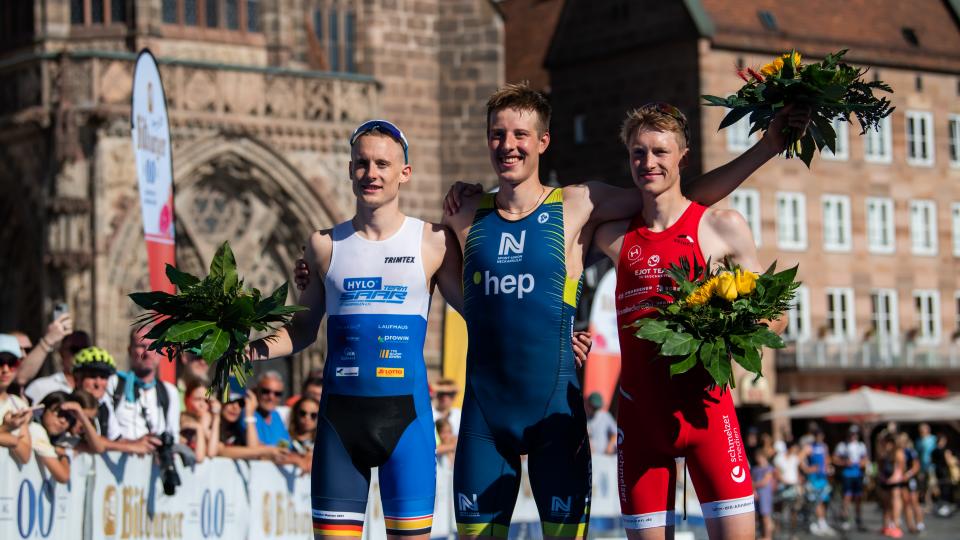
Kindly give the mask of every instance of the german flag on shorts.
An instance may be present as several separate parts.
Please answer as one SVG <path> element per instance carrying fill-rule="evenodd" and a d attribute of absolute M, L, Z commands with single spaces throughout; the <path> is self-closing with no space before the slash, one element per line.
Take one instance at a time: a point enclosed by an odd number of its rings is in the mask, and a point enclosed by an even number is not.
<path fill-rule="evenodd" d="M 331 511 L 313 510 L 312 518 L 313 524 L 313 531 L 315 535 L 354 537 L 358 538 L 362 536 L 364 514 L 351 512 Z"/>
<path fill-rule="evenodd" d="M 432 526 L 432 514 L 410 517 L 398 517 L 384 516 L 387 535 L 410 536 L 425 534 L 429 534 Z"/>

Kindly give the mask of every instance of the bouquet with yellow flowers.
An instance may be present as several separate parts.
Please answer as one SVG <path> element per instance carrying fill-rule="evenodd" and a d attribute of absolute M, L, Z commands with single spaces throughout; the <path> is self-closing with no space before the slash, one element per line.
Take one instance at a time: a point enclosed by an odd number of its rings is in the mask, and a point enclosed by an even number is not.
<path fill-rule="evenodd" d="M 797 156 L 809 167 L 815 150 L 822 151 L 825 147 L 835 153 L 836 135 L 832 123 L 837 117 L 849 122 L 851 113 L 855 115 L 861 127 L 861 136 L 868 129 L 878 129 L 880 121 L 894 110 L 888 99 L 874 97 L 874 90 L 893 92 L 890 86 L 878 80 L 868 82 L 863 79 L 866 69 L 853 67 L 841 61 L 847 49 L 828 55 L 819 63 L 801 64 L 801 53 L 794 51 L 777 57 L 758 71 L 748 67 L 736 73 L 747 83 L 733 95 L 724 98 L 708 95 L 702 96 L 710 106 L 722 106 L 732 109 L 721 122 L 720 129 L 730 126 L 749 114 L 751 133 L 767 129 L 779 110 L 791 104 L 810 107 L 812 111 L 811 124 L 805 133 L 789 132 L 786 158 Z"/>
<path fill-rule="evenodd" d="M 679 265 L 673 265 L 666 272 L 676 283 L 676 288 L 668 292 L 673 302 L 657 310 L 659 315 L 638 320 L 631 325 L 636 328 L 635 337 L 660 344 L 659 355 L 670 358 L 670 375 L 685 373 L 699 363 L 708 371 L 717 385 L 735 387 L 731 361 L 736 362 L 750 372 L 762 377 L 760 349 L 764 346 L 772 348 L 784 348 L 783 340 L 760 321 L 777 319 L 788 309 L 799 283 L 795 281 L 797 266 L 777 273 L 775 263 L 760 275 L 727 261 L 711 272 L 709 262 L 704 268 L 694 261 L 693 269 L 685 258 Z"/>

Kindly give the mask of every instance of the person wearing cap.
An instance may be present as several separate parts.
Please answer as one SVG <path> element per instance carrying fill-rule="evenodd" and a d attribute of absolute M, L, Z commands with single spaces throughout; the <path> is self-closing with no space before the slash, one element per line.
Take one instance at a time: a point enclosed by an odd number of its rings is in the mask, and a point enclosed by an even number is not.
<path fill-rule="evenodd" d="M 616 453 L 617 447 L 617 426 L 616 421 L 610 413 L 604 409 L 604 403 L 602 395 L 598 392 L 593 392 L 587 398 L 585 404 L 585 411 L 587 419 L 587 430 L 590 441 L 591 451 L 595 453 L 611 455 Z"/>
<path fill-rule="evenodd" d="M 371 470 L 377 466 L 388 537 L 425 540 L 430 535 L 435 495 L 435 447 L 434 428 L 422 351 L 432 290 L 436 286 L 455 309 L 460 308 L 459 253 L 455 240 L 443 227 L 404 215 L 399 206 L 400 191 L 414 179 L 407 138 L 397 126 L 386 120 L 372 120 L 359 125 L 350 138 L 351 156 L 348 171 L 356 201 L 356 213 L 350 220 L 312 234 L 307 243 L 303 259 L 318 279 L 310 279 L 298 302 L 311 309 L 296 314 L 291 323 L 267 339 L 252 342 L 249 356 L 254 360 L 286 356 L 304 348 L 316 339 L 322 318 L 327 314 L 327 354 L 312 474 L 313 525 L 315 535 L 361 536 Z"/>
<path fill-rule="evenodd" d="M 77 330 L 64 337 L 57 349 L 61 360 L 61 370 L 51 375 L 37 378 L 26 386 L 24 393 L 32 403 L 39 404 L 46 395 L 55 391 L 61 391 L 69 393 L 77 386 L 72 373 L 75 355 L 81 350 L 90 346 L 91 342 L 89 334 L 81 330 Z"/>
<path fill-rule="evenodd" d="M 860 427 L 855 424 L 849 427 L 847 440 L 839 442 L 834 453 L 834 464 L 840 468 L 843 496 L 843 508 L 842 513 L 844 521 L 841 525 L 844 530 L 850 530 L 852 526 L 851 519 L 851 505 L 855 511 L 856 526 L 859 531 L 864 531 L 861 506 L 864 487 L 865 472 L 869 463 L 868 451 L 865 444 L 860 437 Z"/>
<path fill-rule="evenodd" d="M 32 445 L 29 430 L 27 426 L 32 417 L 32 410 L 23 399 L 16 395 L 8 393 L 8 388 L 16 381 L 17 373 L 23 357 L 20 345 L 16 337 L 9 334 L 0 334 L 0 447 L 8 448 L 11 454 L 19 463 L 24 464 L 30 460 Z"/>

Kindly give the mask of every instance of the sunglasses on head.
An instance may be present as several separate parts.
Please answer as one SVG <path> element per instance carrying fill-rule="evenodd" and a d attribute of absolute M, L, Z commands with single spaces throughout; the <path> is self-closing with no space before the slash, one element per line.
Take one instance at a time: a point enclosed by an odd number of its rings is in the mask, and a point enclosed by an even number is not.
<path fill-rule="evenodd" d="M 5 366 L 14 369 L 18 368 L 23 359 L 14 357 L 11 355 L 0 355 L 0 366 Z"/>
<path fill-rule="evenodd" d="M 268 389 L 262 388 L 257 392 L 262 396 L 269 396 L 271 395 L 275 397 L 280 397 L 283 395 L 283 391 L 276 391 Z"/>
<path fill-rule="evenodd" d="M 409 163 L 408 154 L 408 143 L 406 138 L 400 129 L 393 124 L 385 120 L 370 120 L 360 125 L 353 133 L 350 138 L 351 148 L 359 137 L 374 130 L 385 133 L 401 144 L 404 154 L 404 164 Z"/>
<path fill-rule="evenodd" d="M 665 102 L 651 102 L 642 106 L 641 109 L 650 110 L 672 117 L 677 121 L 683 131 L 684 136 L 689 145 L 690 137 L 690 132 L 686 116 L 677 107 Z"/>
<path fill-rule="evenodd" d="M 297 413 L 299 418 L 304 418 L 308 417 L 312 420 L 316 420 L 318 417 L 318 412 L 309 412 L 302 410 L 301 410 Z"/>

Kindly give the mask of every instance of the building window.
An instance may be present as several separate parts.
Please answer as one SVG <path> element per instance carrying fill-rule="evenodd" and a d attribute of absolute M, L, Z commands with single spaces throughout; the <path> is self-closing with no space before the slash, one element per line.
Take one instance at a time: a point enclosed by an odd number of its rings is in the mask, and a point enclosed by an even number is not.
<path fill-rule="evenodd" d="M 824 249 L 828 251 L 851 251 L 851 232 L 850 199 L 847 195 L 824 195 L 822 199 L 823 217 Z"/>
<path fill-rule="evenodd" d="M 806 286 L 802 285 L 796 289 L 796 294 L 786 315 L 787 319 L 787 325 L 783 333 L 783 338 L 788 341 L 802 341 L 808 339 L 810 335 L 809 289 Z"/>
<path fill-rule="evenodd" d="M 865 135 L 865 161 L 873 163 L 892 163 L 892 136 L 891 117 L 887 116 L 881 120 L 877 128 L 868 130 Z"/>
<path fill-rule="evenodd" d="M 313 32 L 315 37 L 319 43 L 323 43 L 323 11 L 319 8 L 315 8 L 313 15 Z"/>
<path fill-rule="evenodd" d="M 336 72 L 340 71 L 340 60 L 339 17 L 338 10 L 331 8 L 329 17 L 328 46 L 329 64 L 330 70 Z"/>
<path fill-rule="evenodd" d="M 913 295 L 917 314 L 917 343 L 925 345 L 934 345 L 939 343 L 941 334 L 940 311 L 940 302 L 939 291 L 935 290 L 915 290 Z"/>
<path fill-rule="evenodd" d="M 890 254 L 894 252 L 895 248 L 894 225 L 894 209 L 893 200 L 889 198 L 870 197 L 866 198 L 867 215 L 867 229 L 868 251 L 880 254 Z"/>
<path fill-rule="evenodd" d="M 911 220 L 911 233 L 912 253 L 916 255 L 937 255 L 937 223 L 935 202 L 931 200 L 917 200 L 910 202 Z"/>
<path fill-rule="evenodd" d="M 828 288 L 826 292 L 827 296 L 827 326 L 829 338 L 834 341 L 848 341 L 856 338 L 854 310 L 854 296 L 852 288 Z"/>
<path fill-rule="evenodd" d="M 896 289 L 876 289 L 871 294 L 871 323 L 874 336 L 881 346 L 882 355 L 886 356 L 891 352 L 897 350 L 897 342 L 899 338 L 899 331 Z"/>
<path fill-rule="evenodd" d="M 84 26 L 118 24 L 125 24 L 127 20 L 127 5 L 130 0 L 70 0 L 70 16 L 71 24 L 77 26 Z M 163 6 L 166 7 L 166 0 Z"/>
<path fill-rule="evenodd" d="M 761 245 L 761 230 L 760 209 L 759 192 L 754 189 L 736 189 L 730 196 L 730 202 L 731 208 L 739 212 L 746 220 L 751 230 L 756 246 Z"/>
<path fill-rule="evenodd" d="M 162 0 L 162 19 L 165 24 L 177 24 L 179 20 L 177 0 Z"/>
<path fill-rule="evenodd" d="M 726 128 L 727 138 L 727 150 L 734 153 L 740 153 L 750 148 L 756 139 L 756 135 L 750 133 L 749 114 Z"/>
<path fill-rule="evenodd" d="M 792 192 L 779 192 L 777 196 L 777 218 L 778 246 L 785 250 L 805 250 L 807 246 L 807 226 L 806 221 L 805 198 L 804 194 Z"/>
<path fill-rule="evenodd" d="M 351 10 L 342 11 L 321 2 L 319 7 L 314 9 L 312 17 L 313 36 L 319 49 L 318 54 L 313 57 L 313 68 L 337 72 L 356 73 L 358 69 L 357 60 L 357 14 Z"/>
<path fill-rule="evenodd" d="M 839 161 L 848 159 L 849 152 L 848 135 L 848 128 L 849 124 L 845 118 L 841 117 L 837 117 L 831 123 L 836 134 L 835 147 L 836 152 L 832 152 L 828 149 L 824 148 L 822 155 L 824 159 Z"/>
<path fill-rule="evenodd" d="M 260 18 L 260 0 L 246 0 L 246 9 L 247 31 L 252 33 L 261 32 Z"/>
<path fill-rule="evenodd" d="M 906 116 L 907 158 L 907 164 L 921 166 L 932 166 L 934 162 L 933 118 L 930 112 L 907 111 Z"/>
<path fill-rule="evenodd" d="M 960 258 L 960 203 L 953 203 L 951 207 L 951 219 L 952 231 L 953 255 Z"/>
<path fill-rule="evenodd" d="M 161 9 L 163 22 L 168 25 L 180 26 L 189 28 L 198 27 L 213 30 L 221 29 L 225 30 L 238 31 L 242 33 L 257 33 L 261 32 L 260 0 L 162 0 Z"/>
<path fill-rule="evenodd" d="M 586 116 L 583 114 L 576 114 L 574 117 L 573 127 L 575 144 L 583 144 L 586 142 L 585 125 Z"/>
<path fill-rule="evenodd" d="M 219 27 L 221 23 L 220 16 L 220 2 L 215 0 L 214 1 L 206 0 L 205 5 L 205 25 L 209 28 L 215 28 Z"/>
<path fill-rule="evenodd" d="M 960 167 L 960 115 L 956 114 L 950 114 L 948 121 L 949 147 L 949 153 L 950 165 L 953 167 Z"/>

